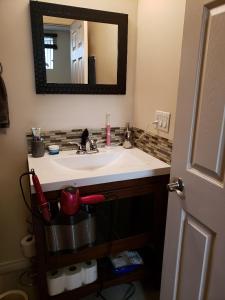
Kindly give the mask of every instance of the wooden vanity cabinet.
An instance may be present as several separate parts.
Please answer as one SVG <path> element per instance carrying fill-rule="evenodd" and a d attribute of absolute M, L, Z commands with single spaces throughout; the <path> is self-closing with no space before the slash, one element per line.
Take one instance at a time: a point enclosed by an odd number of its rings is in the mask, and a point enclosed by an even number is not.
<path fill-rule="evenodd" d="M 33 219 L 34 232 L 36 241 L 37 259 L 38 287 L 39 298 L 42 300 L 49 299 L 60 300 L 72 298 L 79 299 L 87 295 L 108 287 L 137 280 L 147 280 L 149 284 L 159 288 L 161 275 L 165 226 L 166 222 L 167 202 L 168 196 L 166 186 L 169 180 L 169 175 L 157 176 L 116 182 L 80 187 L 80 195 L 87 195 L 97 193 L 107 193 L 109 196 L 114 195 L 118 201 L 123 201 L 124 199 L 133 198 L 137 201 L 146 200 L 151 201 L 151 211 L 147 212 L 146 222 L 151 222 L 151 225 L 147 232 L 143 232 L 123 238 L 109 241 L 90 247 L 86 247 L 73 253 L 59 254 L 52 255 L 48 253 L 45 239 L 45 235 L 43 223 L 34 216 Z M 80 262 L 86 261 L 91 259 L 97 259 L 99 263 L 98 266 L 98 280 L 91 284 L 54 296 L 49 296 L 47 288 L 46 273 L 48 270 L 52 270 Z M 144 266 L 132 272 L 121 276 L 115 276 L 108 270 L 101 266 L 101 261 L 111 254 L 115 254 L 121 251 L 132 249 L 143 249 L 144 257 Z M 54 201 L 60 197 L 60 191 L 52 191 L 45 194 L 49 201 Z M 36 201 L 36 195 L 32 194 L 32 201 L 34 208 Z"/>

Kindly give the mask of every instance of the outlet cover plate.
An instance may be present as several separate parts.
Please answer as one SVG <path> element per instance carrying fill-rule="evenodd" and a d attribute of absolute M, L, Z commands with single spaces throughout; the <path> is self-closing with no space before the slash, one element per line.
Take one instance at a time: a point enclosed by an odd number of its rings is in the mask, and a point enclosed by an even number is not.
<path fill-rule="evenodd" d="M 155 116 L 155 121 L 157 121 L 156 125 L 156 129 L 159 130 L 160 130 L 167 133 L 169 132 L 170 118 L 171 115 L 170 112 L 158 111 L 156 111 Z"/>

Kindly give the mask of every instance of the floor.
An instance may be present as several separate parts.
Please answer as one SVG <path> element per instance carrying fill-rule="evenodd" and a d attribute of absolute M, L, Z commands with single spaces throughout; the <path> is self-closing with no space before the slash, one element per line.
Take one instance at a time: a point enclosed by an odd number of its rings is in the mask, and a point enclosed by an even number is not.
<path fill-rule="evenodd" d="M 0 293 L 12 289 L 22 289 L 28 294 L 29 300 L 37 300 L 37 292 L 34 286 L 28 286 L 30 282 L 29 276 L 21 276 L 24 271 L 19 271 L 15 272 L 0 275 Z M 128 300 L 159 300 L 159 293 L 156 291 L 148 290 L 148 287 L 143 287 L 140 282 L 134 282 L 135 288 L 135 292 L 133 296 Z M 127 299 L 124 297 L 129 287 L 126 283 L 121 285 L 117 286 L 103 290 L 102 293 L 103 297 L 107 300 L 120 300 Z M 96 299 L 100 300 L 102 298 L 95 295 L 91 295 L 82 299 L 83 300 L 92 300 Z M 21 281 L 22 278 L 22 283 Z"/>
<path fill-rule="evenodd" d="M 102 294 L 106 300 L 120 300 L 127 299 L 123 296 L 125 296 L 127 291 L 129 287 L 126 283 L 121 285 L 117 286 L 103 290 Z M 157 292 L 147 291 L 145 288 L 144 290 L 142 284 L 139 282 L 134 282 L 135 287 L 135 291 L 134 295 L 128 300 L 159 300 L 159 293 Z M 90 296 L 84 298 L 81 300 L 88 300 L 101 299 L 101 298 L 94 295 L 90 295 Z"/>
<path fill-rule="evenodd" d="M 0 293 L 2 293 L 6 291 L 14 289 L 18 289 L 22 290 L 26 292 L 29 298 L 29 300 L 37 300 L 35 287 L 31 286 L 28 285 L 31 284 L 29 277 L 22 277 L 22 278 L 24 282 L 24 285 L 22 281 L 20 284 L 20 279 L 24 272 L 28 270 L 23 270 L 21 271 L 17 271 L 9 273 L 4 274 L 0 274 Z"/>

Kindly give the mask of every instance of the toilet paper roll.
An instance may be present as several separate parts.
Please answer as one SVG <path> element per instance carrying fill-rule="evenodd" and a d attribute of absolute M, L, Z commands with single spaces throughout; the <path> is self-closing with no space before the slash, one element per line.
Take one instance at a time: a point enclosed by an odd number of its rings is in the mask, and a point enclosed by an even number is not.
<path fill-rule="evenodd" d="M 92 260 L 90 261 L 89 261 L 82 263 L 82 280 L 83 284 L 89 284 L 97 280 L 98 275 L 97 274 L 97 262 L 96 260 Z"/>
<path fill-rule="evenodd" d="M 64 291 L 65 283 L 65 277 L 63 269 L 58 269 L 60 270 L 51 271 L 47 273 L 47 280 L 48 292 L 50 296 L 53 296 L 61 293 Z"/>
<path fill-rule="evenodd" d="M 68 267 L 64 269 L 65 279 L 65 290 L 72 290 L 77 288 L 81 286 L 82 284 L 82 272 L 81 265 L 79 264 L 75 265 L 68 266 Z"/>
<path fill-rule="evenodd" d="M 33 235 L 30 234 L 26 236 L 20 241 L 22 242 L 20 242 L 23 254 L 25 257 L 30 258 L 36 255 L 35 244 L 35 239 Z"/>

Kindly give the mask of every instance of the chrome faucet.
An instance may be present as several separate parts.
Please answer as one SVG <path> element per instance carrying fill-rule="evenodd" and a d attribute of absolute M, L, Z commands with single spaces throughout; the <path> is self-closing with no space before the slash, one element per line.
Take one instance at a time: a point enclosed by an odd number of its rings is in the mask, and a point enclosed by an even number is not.
<path fill-rule="evenodd" d="M 97 141 L 89 138 L 89 133 L 87 129 L 86 129 L 82 132 L 81 139 L 81 143 L 74 142 L 70 142 L 70 144 L 75 145 L 77 145 L 78 149 L 77 148 L 76 154 L 89 154 L 98 153 L 99 151 L 97 147 Z"/>
<path fill-rule="evenodd" d="M 86 152 L 86 150 L 82 149 L 82 147 L 80 143 L 76 142 L 70 142 L 72 141 L 68 142 L 68 144 L 72 145 L 76 145 L 77 147 L 76 155 L 77 154 L 85 154 Z"/>

